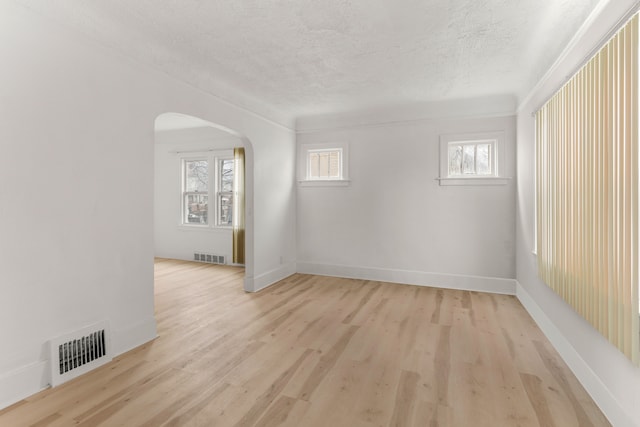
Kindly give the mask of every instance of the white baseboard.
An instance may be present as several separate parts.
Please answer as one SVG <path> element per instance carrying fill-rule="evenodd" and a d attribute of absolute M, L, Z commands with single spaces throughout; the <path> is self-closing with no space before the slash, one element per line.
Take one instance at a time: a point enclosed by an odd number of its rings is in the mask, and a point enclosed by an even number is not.
<path fill-rule="evenodd" d="M 7 407 L 48 387 L 49 375 L 48 361 L 39 361 L 8 373 L 0 377 L 0 410 Z"/>
<path fill-rule="evenodd" d="M 588 364 L 573 347 L 567 339 L 525 289 L 516 280 L 516 296 L 543 332 L 585 389 L 612 425 L 618 427 L 632 427 L 637 426 L 627 414 L 607 387 L 593 371 Z"/>
<path fill-rule="evenodd" d="M 254 277 L 245 277 L 244 286 L 245 291 L 250 292 L 257 292 L 267 287 L 296 273 L 296 263 L 286 263 L 279 267 Z"/>
<path fill-rule="evenodd" d="M 448 274 L 428 272 L 378 268 L 323 264 L 308 262 L 297 262 L 297 272 L 299 273 L 379 281 L 424 286 L 428 286 L 451 289 L 475 291 L 502 294 L 515 295 L 516 288 L 514 279 Z"/>
<path fill-rule="evenodd" d="M 113 330 L 112 340 L 113 352 L 114 357 L 130 350 L 154 339 L 157 337 L 156 322 L 155 317 L 151 317 L 151 318 L 128 327 L 124 329 L 117 330 Z"/>

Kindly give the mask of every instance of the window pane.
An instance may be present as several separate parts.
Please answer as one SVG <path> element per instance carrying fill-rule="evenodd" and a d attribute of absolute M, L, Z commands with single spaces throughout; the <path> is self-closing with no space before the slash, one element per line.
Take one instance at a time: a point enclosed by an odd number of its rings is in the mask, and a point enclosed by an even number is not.
<path fill-rule="evenodd" d="M 308 178 L 313 179 L 339 179 L 341 176 L 341 150 L 319 150 L 317 151 L 309 151 L 308 158 Z"/>
<path fill-rule="evenodd" d="M 462 174 L 476 174 L 475 165 L 475 145 L 463 145 L 462 162 Z"/>
<path fill-rule="evenodd" d="M 186 160 L 184 164 L 185 166 L 185 192 L 207 192 L 208 190 L 209 175 L 208 170 L 208 164 L 207 160 Z"/>
<path fill-rule="evenodd" d="M 462 175 L 462 146 L 458 145 L 453 145 L 449 147 L 449 152 L 448 156 L 449 160 L 449 171 L 448 173 L 450 176 L 455 175 Z"/>
<path fill-rule="evenodd" d="M 318 153 L 312 152 L 310 153 L 309 154 L 309 178 L 315 178 L 319 177 L 319 159 L 320 157 Z"/>
<path fill-rule="evenodd" d="M 339 178 L 340 174 L 340 155 L 339 151 L 333 151 L 329 152 L 329 177 L 334 178 Z"/>
<path fill-rule="evenodd" d="M 233 164 L 234 163 L 233 159 L 225 159 L 220 161 L 220 187 L 219 191 L 226 192 L 233 192 L 233 181 L 234 177 Z"/>
<path fill-rule="evenodd" d="M 478 144 L 476 154 L 476 173 L 479 175 L 489 175 L 492 173 L 491 166 L 491 155 L 490 157 L 491 149 L 491 144 Z"/>
<path fill-rule="evenodd" d="M 185 197 L 185 223 L 196 224 L 208 224 L 208 194 L 187 194 Z"/>
<path fill-rule="evenodd" d="M 322 178 L 328 178 L 329 176 L 329 153 L 325 152 L 323 152 L 318 154 L 319 158 L 319 174 L 318 176 Z"/>
<path fill-rule="evenodd" d="M 223 226 L 233 226 L 233 197 L 232 193 L 220 193 L 218 196 L 218 225 Z"/>

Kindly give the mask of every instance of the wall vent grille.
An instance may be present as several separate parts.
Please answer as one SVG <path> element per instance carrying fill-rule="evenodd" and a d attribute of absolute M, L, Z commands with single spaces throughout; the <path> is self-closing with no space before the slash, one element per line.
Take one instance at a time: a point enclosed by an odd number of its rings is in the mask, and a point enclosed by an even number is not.
<path fill-rule="evenodd" d="M 108 322 L 104 321 L 90 326 L 69 334 L 58 337 L 50 341 L 51 363 L 51 385 L 55 386 L 83 374 L 112 360 L 110 348 L 110 335 Z"/>
<path fill-rule="evenodd" d="M 223 255 L 217 255 L 202 253 L 194 253 L 194 260 L 200 262 L 215 264 L 226 264 L 226 257 Z"/>

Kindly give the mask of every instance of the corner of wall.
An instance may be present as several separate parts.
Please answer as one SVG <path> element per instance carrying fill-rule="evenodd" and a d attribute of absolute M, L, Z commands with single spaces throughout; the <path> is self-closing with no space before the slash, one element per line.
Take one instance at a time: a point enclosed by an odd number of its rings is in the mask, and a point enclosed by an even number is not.
<path fill-rule="evenodd" d="M 287 263 L 277 268 L 254 277 L 245 277 L 244 284 L 244 290 L 247 292 L 257 292 L 270 286 L 296 273 L 296 264 L 293 262 Z"/>

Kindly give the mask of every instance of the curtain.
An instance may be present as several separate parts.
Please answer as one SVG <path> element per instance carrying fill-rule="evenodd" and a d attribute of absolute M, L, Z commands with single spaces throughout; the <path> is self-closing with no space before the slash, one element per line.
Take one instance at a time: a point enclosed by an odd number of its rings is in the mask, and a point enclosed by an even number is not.
<path fill-rule="evenodd" d="M 234 194 L 233 201 L 233 255 L 232 259 L 235 264 L 245 264 L 245 160 L 244 147 L 234 148 L 234 173 L 233 190 Z"/>
<path fill-rule="evenodd" d="M 637 365 L 639 354 L 638 259 L 638 15 L 635 15 L 585 66 L 536 113 L 536 200 L 538 273 L 541 279 Z"/>

